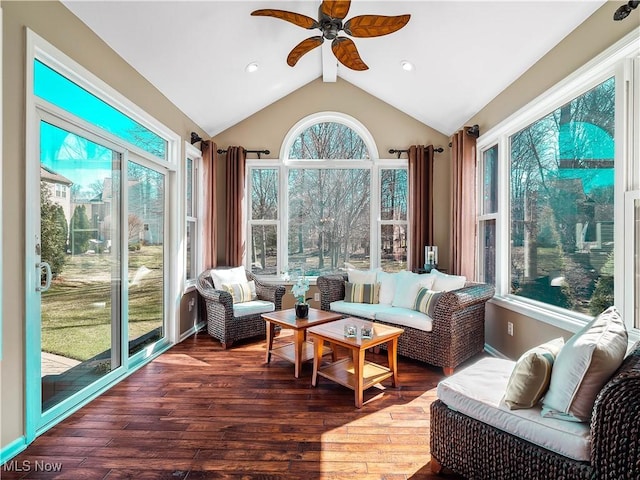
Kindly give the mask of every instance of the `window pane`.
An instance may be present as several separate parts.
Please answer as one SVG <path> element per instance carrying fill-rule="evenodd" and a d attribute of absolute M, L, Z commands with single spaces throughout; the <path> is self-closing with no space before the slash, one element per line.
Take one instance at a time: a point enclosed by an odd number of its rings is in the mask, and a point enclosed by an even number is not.
<path fill-rule="evenodd" d="M 360 136 L 350 128 L 343 124 L 335 122 L 324 122 L 315 124 L 303 131 L 295 140 L 289 152 L 289 159 L 370 159 L 368 149 Z"/>
<path fill-rule="evenodd" d="M 483 153 L 483 195 L 482 214 L 494 213 L 497 212 L 497 170 L 498 148 L 497 145 Z"/>
<path fill-rule="evenodd" d="M 251 250 L 251 270 L 254 274 L 263 275 L 273 275 L 277 274 L 277 227 L 274 225 L 252 225 L 250 228 Z"/>
<path fill-rule="evenodd" d="M 635 327 L 640 329 L 640 200 L 636 199 L 634 202 L 633 212 L 634 212 L 633 228 L 634 248 L 633 260 L 634 270 L 634 280 L 635 286 L 634 290 L 633 311 L 634 311 Z"/>
<path fill-rule="evenodd" d="M 381 260 L 381 268 L 387 272 L 394 272 L 407 269 L 407 256 L 406 229 L 406 225 L 381 225 L 381 250 L 380 254 Z"/>
<path fill-rule="evenodd" d="M 163 337 L 164 314 L 163 310 L 164 280 L 164 224 L 165 178 L 164 174 L 130 161 L 128 165 L 128 194 L 129 198 L 128 215 L 129 285 L 128 309 L 129 315 L 129 354 L 132 355 L 148 345 L 155 342 Z"/>
<path fill-rule="evenodd" d="M 344 262 L 349 262 L 361 268 L 367 268 L 370 264 L 370 171 L 366 169 L 291 169 L 289 173 L 288 183 L 289 191 L 289 209 L 288 254 L 287 265 L 304 265 L 308 274 L 313 275 L 334 271 L 343 266 Z"/>
<path fill-rule="evenodd" d="M 512 293 L 585 314 L 597 314 L 612 301 L 613 292 L 614 192 L 614 79 L 611 78 L 517 133 L 511 137 L 511 257 Z"/>
<path fill-rule="evenodd" d="M 195 260 L 193 256 L 196 252 L 196 247 L 195 243 L 196 235 L 196 222 L 188 219 L 186 226 L 186 279 L 194 279 L 197 274 L 193 270 L 195 264 Z"/>
<path fill-rule="evenodd" d="M 262 220 L 274 220 L 278 218 L 278 173 L 277 169 L 251 169 L 251 183 L 252 187 L 251 196 L 251 219 Z"/>
<path fill-rule="evenodd" d="M 381 220 L 407 220 L 407 200 L 408 196 L 407 169 L 382 169 L 381 174 Z"/>
<path fill-rule="evenodd" d="M 39 61 L 34 60 L 34 94 L 107 131 L 158 157 L 166 160 L 167 148 L 167 142 L 162 138 L 89 92 Z"/>
<path fill-rule="evenodd" d="M 481 274 L 481 280 L 486 283 L 495 284 L 496 250 L 496 220 L 488 220 L 480 222 L 480 233 L 479 237 L 481 242 L 480 246 Z"/>
<path fill-rule="evenodd" d="M 193 161 L 191 158 L 187 158 L 186 163 L 186 210 L 187 210 L 186 214 L 188 217 L 192 217 L 194 212 L 193 203 Z"/>

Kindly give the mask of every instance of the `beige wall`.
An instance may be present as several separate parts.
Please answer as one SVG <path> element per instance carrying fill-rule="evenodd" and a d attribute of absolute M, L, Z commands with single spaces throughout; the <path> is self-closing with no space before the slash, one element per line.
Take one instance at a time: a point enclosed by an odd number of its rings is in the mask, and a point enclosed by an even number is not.
<path fill-rule="evenodd" d="M 563 79 L 640 25 L 640 9 L 636 9 L 625 21 L 617 22 L 612 20 L 613 13 L 618 7 L 627 2 L 608 2 L 597 11 L 544 57 L 471 119 L 468 124 L 479 124 L 481 133 L 493 127 Z M 486 321 L 486 340 L 489 345 L 505 355 L 515 359 L 526 350 L 547 340 L 561 336 L 569 339 L 572 333 L 493 305 L 487 310 Z M 513 338 L 507 335 L 507 321 L 514 322 L 514 333 Z"/>
<path fill-rule="evenodd" d="M 324 111 L 338 112 L 352 116 L 363 124 L 374 138 L 380 158 L 396 158 L 388 153 L 389 148 L 405 149 L 414 144 L 430 144 L 444 148 L 444 152 L 435 155 L 434 176 L 434 223 L 435 243 L 442 247 L 440 262 L 445 268 L 448 264 L 448 253 L 444 247 L 449 244 L 449 179 L 450 175 L 448 137 L 420 122 L 347 82 L 339 78 L 336 83 L 323 83 L 322 79 L 315 80 L 213 138 L 219 148 L 225 148 L 231 145 L 238 145 L 250 149 L 269 149 L 271 154 L 262 158 L 279 158 L 281 146 L 288 131 L 300 120 L 311 114 Z M 222 200 L 225 191 L 224 174 L 223 168 L 218 175 L 218 198 Z M 218 220 L 219 231 L 225 228 L 226 219 L 222 211 Z M 224 253 L 224 245 L 220 245 L 218 251 Z"/>
<path fill-rule="evenodd" d="M 24 346 L 25 340 L 24 277 L 25 181 L 25 81 L 26 27 L 30 28 L 181 136 L 187 140 L 191 131 L 206 134 L 118 56 L 60 3 L 56 2 L 3 2 L 3 13 L 3 184 L 2 188 L 3 222 L 3 336 L 3 357 L 1 365 L 0 422 L 1 428 L 0 449 L 24 435 Z"/>

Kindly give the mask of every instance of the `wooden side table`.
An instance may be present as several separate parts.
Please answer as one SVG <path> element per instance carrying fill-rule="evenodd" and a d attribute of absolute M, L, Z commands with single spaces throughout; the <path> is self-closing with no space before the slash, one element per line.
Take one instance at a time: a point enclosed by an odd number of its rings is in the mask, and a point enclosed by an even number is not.
<path fill-rule="evenodd" d="M 289 361 L 294 364 L 294 375 L 298 379 L 302 363 L 313 358 L 314 352 L 311 342 L 306 342 L 306 330 L 315 325 L 319 325 L 337 320 L 343 317 L 343 315 L 311 308 L 307 318 L 297 318 L 294 309 L 283 310 L 266 313 L 262 315 L 266 323 L 266 363 L 270 362 L 272 354 Z M 275 325 L 279 325 L 282 329 L 292 329 L 294 332 L 294 341 L 290 343 L 286 343 L 273 348 L 274 330 Z M 332 353 L 329 348 L 326 347 L 323 354 Z"/>
<path fill-rule="evenodd" d="M 354 318 L 346 318 L 326 324 L 313 327 L 308 330 L 308 334 L 314 338 L 314 365 L 312 381 L 312 385 L 316 387 L 318 375 L 333 381 L 353 390 L 355 395 L 355 406 L 361 409 L 363 402 L 363 394 L 364 390 L 386 379 L 391 378 L 393 387 L 398 387 L 397 364 L 397 344 L 398 338 L 405 330 L 398 328 Z M 349 349 L 351 356 L 321 367 L 322 351 L 325 342 L 329 343 L 335 352 L 335 344 Z M 388 360 L 388 368 L 365 360 L 365 353 L 368 348 L 377 346 L 387 342 Z M 357 337 L 347 338 L 344 333 L 344 325 L 357 325 Z M 361 326 L 371 326 L 373 330 L 373 335 L 371 339 L 361 338 Z"/>

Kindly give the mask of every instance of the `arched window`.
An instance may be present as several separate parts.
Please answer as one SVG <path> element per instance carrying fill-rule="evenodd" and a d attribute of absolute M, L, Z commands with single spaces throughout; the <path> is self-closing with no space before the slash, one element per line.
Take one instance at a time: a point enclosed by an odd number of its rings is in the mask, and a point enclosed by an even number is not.
<path fill-rule="evenodd" d="M 293 126 L 285 137 L 278 162 L 267 166 L 265 161 L 249 160 L 248 190 L 250 194 L 248 222 L 248 263 L 255 274 L 273 274 L 296 271 L 312 276 L 339 271 L 347 262 L 361 269 L 382 266 L 388 270 L 406 269 L 407 249 L 407 213 L 406 209 L 407 181 L 406 161 L 399 160 L 379 161 L 373 138 L 360 122 L 343 114 L 329 112 L 308 116 Z"/>

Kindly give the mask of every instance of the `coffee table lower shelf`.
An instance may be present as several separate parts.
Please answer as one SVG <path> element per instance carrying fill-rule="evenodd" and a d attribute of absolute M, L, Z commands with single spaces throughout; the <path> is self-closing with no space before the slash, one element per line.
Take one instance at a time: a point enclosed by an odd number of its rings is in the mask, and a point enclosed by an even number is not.
<path fill-rule="evenodd" d="M 355 368 L 351 358 L 345 358 L 338 361 L 322 367 L 318 368 L 318 375 L 324 377 L 355 391 L 358 387 L 356 381 Z M 393 376 L 393 372 L 388 368 L 369 361 L 365 361 L 362 376 L 362 391 Z"/>
<path fill-rule="evenodd" d="M 286 343 L 273 348 L 270 351 L 271 354 L 283 359 L 290 361 L 291 363 L 295 363 L 295 343 Z M 312 341 L 305 341 L 302 345 L 300 362 L 305 362 L 314 358 L 314 346 Z M 332 349 L 327 346 L 323 346 L 322 356 L 332 353 Z"/>

